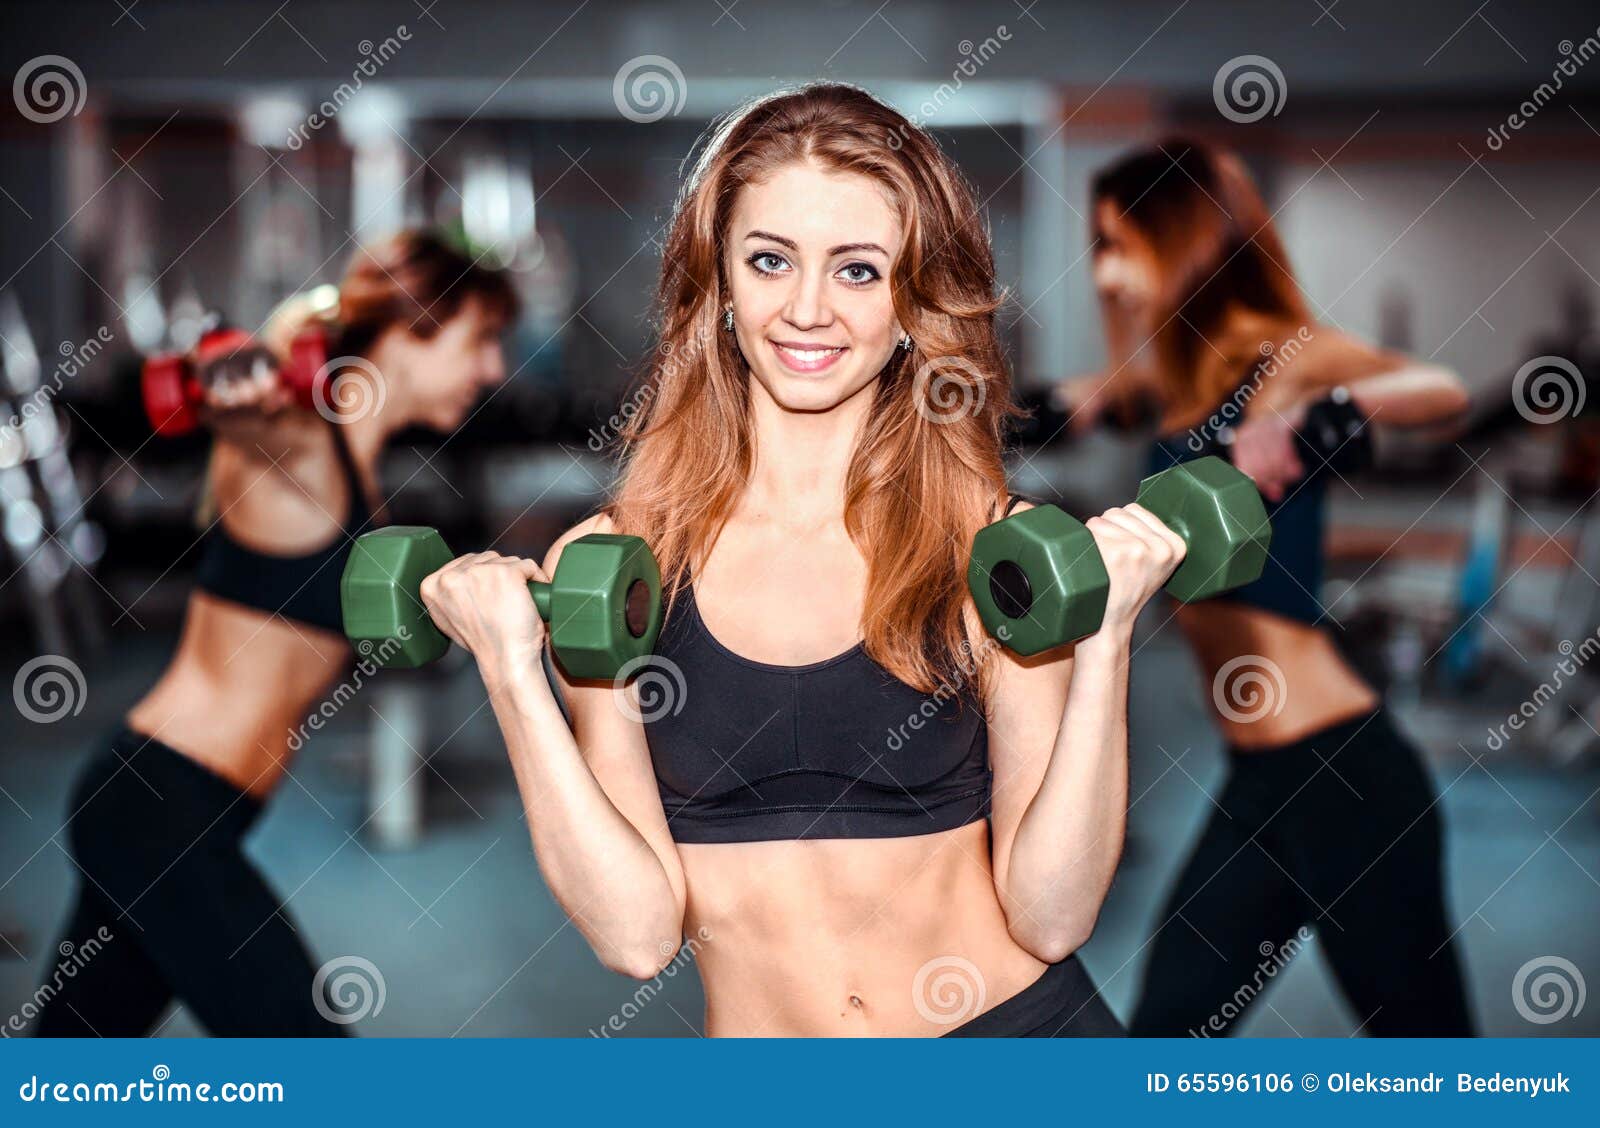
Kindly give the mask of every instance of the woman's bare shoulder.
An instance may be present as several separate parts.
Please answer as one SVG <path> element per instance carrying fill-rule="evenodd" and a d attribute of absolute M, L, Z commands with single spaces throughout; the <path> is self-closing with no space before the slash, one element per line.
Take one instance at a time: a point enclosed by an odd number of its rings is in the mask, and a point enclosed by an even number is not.
<path fill-rule="evenodd" d="M 547 551 L 542 567 L 547 575 L 552 574 L 566 545 L 583 536 L 599 533 L 611 533 L 616 531 L 613 520 L 607 511 L 601 510 L 584 519 L 561 534 Z"/>

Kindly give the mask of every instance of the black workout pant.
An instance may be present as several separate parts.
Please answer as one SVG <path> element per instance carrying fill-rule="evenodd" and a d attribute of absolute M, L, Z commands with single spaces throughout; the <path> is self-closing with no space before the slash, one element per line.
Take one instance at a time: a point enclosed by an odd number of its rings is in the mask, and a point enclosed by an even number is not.
<path fill-rule="evenodd" d="M 1102 998 L 1086 970 L 1075 955 L 1047 966 L 1039 978 L 1020 992 L 947 1032 L 944 1037 L 1125 1037 L 1126 1031 Z"/>
<path fill-rule="evenodd" d="M 1230 748 L 1230 775 L 1208 823 L 1161 914 L 1131 1030 L 1135 1036 L 1221 1035 L 1253 1005 L 1301 944 L 1298 929 L 1312 924 L 1340 987 L 1367 1034 L 1390 1036 L 1467 1036 L 1474 1032 L 1445 904 L 1441 850 L 1441 819 L 1430 779 L 1418 753 L 1381 708 L 1284 747 L 1250 752 Z"/>
<path fill-rule="evenodd" d="M 70 845 L 80 873 L 80 893 L 55 955 L 74 954 L 61 962 L 75 969 L 69 977 L 54 970 L 37 997 L 46 998 L 35 1029 L 40 1036 L 140 1036 L 148 1033 L 171 1000 L 181 1001 L 212 1034 L 220 1036 L 301 1036 L 342 1034 L 343 1028 L 323 1017 L 313 1002 L 313 965 L 282 904 L 243 853 L 241 841 L 261 811 L 261 802 L 171 747 L 124 728 L 86 767 L 70 801 Z"/>

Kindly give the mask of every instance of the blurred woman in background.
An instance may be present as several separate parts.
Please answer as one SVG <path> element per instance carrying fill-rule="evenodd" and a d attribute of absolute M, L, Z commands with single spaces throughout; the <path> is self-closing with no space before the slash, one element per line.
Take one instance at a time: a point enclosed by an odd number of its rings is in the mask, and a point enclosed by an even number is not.
<path fill-rule="evenodd" d="M 1177 607 L 1175 615 L 1201 667 L 1227 747 L 1228 773 L 1209 819 L 1160 916 L 1131 1032 L 1146 1035 L 1219 1034 L 1246 1012 L 1268 977 L 1298 948 L 1297 930 L 1313 921 L 1343 993 L 1368 1034 L 1467 1035 L 1472 1027 L 1445 902 L 1440 820 L 1430 776 L 1416 747 L 1398 730 L 1377 694 L 1346 661 L 1325 625 L 1332 618 L 1320 602 L 1326 481 L 1370 441 L 1369 427 L 1416 427 L 1452 418 L 1468 401 L 1454 373 L 1373 347 L 1311 317 L 1260 195 L 1238 157 L 1179 138 L 1132 154 L 1099 173 L 1093 183 L 1094 274 L 1112 359 L 1105 374 L 1069 382 L 1058 391 L 1079 431 L 1108 416 L 1154 415 L 1160 437 L 1151 450 L 1147 474 L 1204 454 L 1221 453 L 1255 480 L 1274 525 L 1269 561 L 1260 580 L 1211 600 Z M 1324 433 L 1320 449 L 1303 438 L 1315 427 Z"/>
<path fill-rule="evenodd" d="M 156 683 L 82 772 L 70 800 L 70 850 L 83 879 L 61 943 L 100 938 L 102 949 L 53 995 L 37 1022 L 40 1035 L 133 1036 L 147 1033 L 170 1002 L 179 1001 L 214 1035 L 290 1036 L 340 1033 L 325 1002 L 314 995 L 312 962 L 284 906 L 243 852 L 243 840 L 287 770 L 298 727 L 353 657 L 341 625 L 339 583 L 351 542 L 380 512 L 379 463 L 388 438 L 412 424 L 447 432 L 459 426 L 480 394 L 506 378 L 500 340 L 518 305 L 508 281 L 431 235 L 413 230 L 357 254 L 340 286 L 328 344 L 333 383 L 314 411 L 296 409 L 273 371 L 240 353 L 209 370 L 203 417 L 215 437 L 206 483 L 215 514 L 202 535 L 198 569 L 177 651 Z M 280 354 L 315 314 L 304 300 L 287 303 L 262 336 Z"/>

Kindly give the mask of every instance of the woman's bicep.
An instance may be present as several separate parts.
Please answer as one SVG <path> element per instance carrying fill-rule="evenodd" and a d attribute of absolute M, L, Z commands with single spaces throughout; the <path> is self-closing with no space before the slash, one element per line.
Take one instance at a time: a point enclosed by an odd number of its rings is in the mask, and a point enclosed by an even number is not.
<path fill-rule="evenodd" d="M 681 861 L 668 827 L 654 773 L 634 685 L 617 686 L 608 680 L 571 680 L 553 660 L 560 689 L 570 717 L 574 739 L 586 765 L 613 806 L 644 839 L 656 855 L 672 887 L 680 915 L 686 906 L 686 886 Z"/>
<path fill-rule="evenodd" d="M 608 679 L 571 679 L 552 655 L 551 662 L 581 756 L 614 807 L 645 840 L 657 856 L 673 888 L 680 915 L 686 904 L 686 887 L 681 861 L 668 827 L 653 770 L 635 683 L 619 686 Z M 614 531 L 608 518 L 598 513 L 564 533 L 547 552 L 542 566 L 545 576 L 553 577 L 566 544 L 589 533 Z"/>
<path fill-rule="evenodd" d="M 1023 817 L 1037 795 L 1054 751 L 1063 717 L 1073 666 L 1072 647 L 1062 646 L 1028 658 L 997 648 L 988 730 L 993 787 L 991 806 L 991 828 L 996 882 L 1003 888 L 1009 866 L 1010 851 Z"/>

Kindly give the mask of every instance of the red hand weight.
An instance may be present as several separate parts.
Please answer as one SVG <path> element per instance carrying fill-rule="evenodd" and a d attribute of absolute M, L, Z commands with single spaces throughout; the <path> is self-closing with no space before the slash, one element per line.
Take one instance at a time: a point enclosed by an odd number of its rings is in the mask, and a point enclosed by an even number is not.
<path fill-rule="evenodd" d="M 199 426 L 198 407 L 204 402 L 207 370 L 255 351 L 270 356 L 265 346 L 242 330 L 225 328 L 206 332 L 190 354 L 166 353 L 147 358 L 142 368 L 141 387 L 146 416 L 158 436 L 173 437 L 189 434 Z M 327 335 L 321 326 L 309 326 L 296 335 L 290 343 L 288 361 L 276 367 L 278 378 L 300 407 L 315 409 L 315 381 L 327 362 Z"/>

